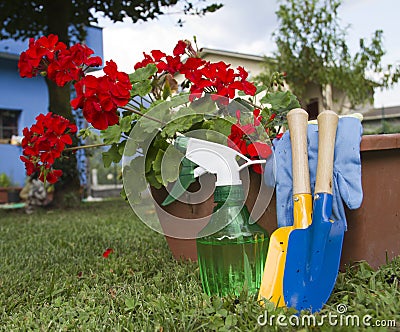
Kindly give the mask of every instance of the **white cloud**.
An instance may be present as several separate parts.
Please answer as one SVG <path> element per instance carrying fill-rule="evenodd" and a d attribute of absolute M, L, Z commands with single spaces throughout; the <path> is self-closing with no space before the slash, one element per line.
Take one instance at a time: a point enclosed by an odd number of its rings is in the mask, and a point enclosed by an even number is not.
<path fill-rule="evenodd" d="M 170 53 L 178 39 L 190 39 L 195 35 L 198 40 L 199 46 L 260 55 L 270 55 L 276 48 L 272 38 L 272 33 L 277 27 L 277 21 L 275 13 L 277 9 L 277 0 L 219 0 L 225 4 L 223 8 L 216 12 L 208 14 L 204 17 L 188 16 L 182 18 L 185 22 L 183 29 L 177 26 L 178 15 L 164 15 L 157 20 L 133 24 L 129 23 L 122 23 L 112 24 L 104 20 L 100 20 L 100 25 L 104 26 L 104 54 L 106 60 L 112 59 L 116 61 L 121 70 L 131 72 L 135 63 L 142 59 L 142 51 L 148 52 L 156 48 Z M 384 63 L 392 63 L 400 60 L 400 45 L 398 37 L 398 13 L 400 9 L 400 0 L 345 0 L 339 12 L 343 24 L 350 24 L 348 42 L 354 52 L 358 47 L 358 40 L 363 37 L 369 39 L 376 29 L 382 29 L 384 33 L 384 44 L 387 54 L 384 58 Z M 400 86 L 386 92 L 377 92 L 375 105 L 380 106 L 400 105 Z"/>

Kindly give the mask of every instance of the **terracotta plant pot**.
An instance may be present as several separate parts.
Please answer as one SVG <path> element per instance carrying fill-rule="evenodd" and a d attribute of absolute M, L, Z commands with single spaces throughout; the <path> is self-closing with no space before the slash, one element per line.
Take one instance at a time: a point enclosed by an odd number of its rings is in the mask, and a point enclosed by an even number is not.
<path fill-rule="evenodd" d="M 390 260 L 400 254 L 400 175 L 399 171 L 400 161 L 400 134 L 388 134 L 386 135 L 373 135 L 363 136 L 361 144 L 362 182 L 364 198 L 361 206 L 358 210 L 346 211 L 348 230 L 345 234 L 341 263 L 342 266 L 346 264 L 365 259 L 375 269 L 386 262 L 386 257 Z"/>
<path fill-rule="evenodd" d="M 202 203 L 185 203 L 176 201 L 165 207 L 161 207 L 161 204 L 168 195 L 167 189 L 163 188 L 159 189 L 151 188 L 151 192 L 158 205 L 156 209 L 157 214 L 162 227 L 166 233 L 172 233 L 181 235 L 181 237 L 192 237 L 189 239 L 185 239 L 168 236 L 166 236 L 166 240 L 174 257 L 178 259 L 197 261 L 197 251 L 195 238 L 201 229 L 206 225 L 210 218 L 215 204 L 213 196 L 214 187 L 207 187 L 204 193 L 200 192 L 201 184 L 197 182 L 189 186 L 189 192 L 199 194 L 198 200 Z M 265 186 L 261 186 L 262 179 L 260 175 L 251 171 L 249 172 L 244 171 L 241 175 L 243 181 L 244 189 L 247 194 L 246 204 L 253 218 L 259 222 L 262 226 L 268 230 L 276 229 L 275 202 L 273 199 L 269 205 L 264 203 L 271 194 Z M 208 186 L 206 185 L 212 183 L 216 180 L 205 178 L 203 185 Z M 179 218 L 184 218 L 185 222 L 175 225 Z"/>
<path fill-rule="evenodd" d="M 388 134 L 384 135 L 366 135 L 362 137 L 361 146 L 361 158 L 363 197 L 363 202 L 359 209 L 353 210 L 346 209 L 346 216 L 348 229 L 344 236 L 344 240 L 341 261 L 341 269 L 352 263 L 363 260 L 367 261 L 373 268 L 377 268 L 400 254 L 400 175 L 399 171 L 400 161 L 400 134 Z M 260 221 L 261 225 L 266 227 L 271 233 L 277 225 L 274 195 L 266 217 Z M 266 225 L 263 220 L 269 220 Z"/>
<path fill-rule="evenodd" d="M 19 187 L 3 187 L 1 188 L 0 189 L 0 204 L 12 203 L 16 203 L 20 202 L 19 192 L 23 189 Z"/>
<path fill-rule="evenodd" d="M 165 207 L 161 207 L 161 204 L 168 195 L 166 188 L 156 189 L 151 186 L 151 193 L 158 206 L 156 206 L 156 211 L 162 228 L 166 234 L 176 234 L 177 236 L 180 231 L 177 227 L 180 218 L 186 219 L 187 228 L 188 227 L 180 237 L 165 236 L 168 245 L 175 259 L 179 259 L 197 261 L 197 252 L 195 238 L 196 234 L 206 225 L 212 213 L 214 205 L 212 195 L 203 202 L 196 204 L 185 203 L 177 200 Z M 198 191 L 201 187 L 199 182 L 194 182 L 188 189 L 188 191 L 193 193 Z"/>
<path fill-rule="evenodd" d="M 3 204 L 8 202 L 8 188 L 6 188 L 2 187 L 1 189 L 0 187 L 0 204 Z"/>

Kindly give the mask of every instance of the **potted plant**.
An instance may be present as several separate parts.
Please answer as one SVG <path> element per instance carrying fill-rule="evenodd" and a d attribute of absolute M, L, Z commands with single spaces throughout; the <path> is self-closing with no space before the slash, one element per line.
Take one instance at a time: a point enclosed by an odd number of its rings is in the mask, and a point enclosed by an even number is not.
<path fill-rule="evenodd" d="M 20 201 L 20 199 L 19 194 L 22 188 L 13 182 L 11 178 L 6 174 L 1 172 L 0 177 L 0 203 L 16 203 Z"/>
<path fill-rule="evenodd" d="M 11 180 L 8 176 L 8 175 L 4 173 L 0 173 L 0 203 L 7 203 L 8 201 L 8 188 L 9 188 L 11 184 Z"/>
<path fill-rule="evenodd" d="M 271 152 L 269 139 L 278 136 L 286 118 L 284 113 L 300 105 L 292 92 L 284 90 L 284 74 L 273 73 L 268 84 L 256 84 L 249 81 L 247 71 L 242 67 L 234 68 L 223 62 L 212 63 L 201 58 L 196 43 L 179 40 L 171 55 L 154 49 L 134 66 L 134 71 L 131 75 L 118 71 L 116 63 L 110 59 L 103 68 L 104 76 L 96 77 L 85 73 L 89 67 L 101 66 L 101 59 L 92 55 L 93 51 L 84 45 L 78 44 L 69 47 L 58 41 L 57 36 L 51 35 L 37 40 L 31 39 L 29 49 L 21 54 L 19 68 L 22 77 L 33 77 L 40 73 L 60 86 L 72 82 L 77 96 L 70 102 L 73 109 L 81 109 L 84 117 L 90 126 L 77 134 L 84 138 L 93 135 L 92 128 L 100 130 L 101 145 L 111 145 L 103 155 L 103 160 L 106 167 L 119 162 L 124 155 L 124 193 L 132 205 L 140 201 L 150 191 L 158 201 L 166 195 L 168 186 L 177 180 L 182 154 L 170 144 L 177 134 L 197 135 L 205 139 L 228 145 L 250 158 L 267 158 Z M 39 171 L 41 179 L 54 184 L 61 175 L 62 171 L 53 168 L 54 162 L 72 150 L 83 147 L 72 147 L 72 136 L 78 132 L 76 126 L 64 118 L 52 113 L 36 117 L 37 122 L 30 128 L 24 128 L 23 153 L 22 160 L 25 164 L 28 175 Z M 258 166 L 252 170 L 257 173 L 262 173 L 262 168 Z M 186 209 L 193 211 L 193 204 L 188 204 Z M 168 210 L 157 206 L 157 212 Z M 210 206 L 209 200 L 205 200 L 205 205 Z M 182 212 L 186 208 L 177 208 Z M 190 190 L 196 190 L 195 185 Z"/>

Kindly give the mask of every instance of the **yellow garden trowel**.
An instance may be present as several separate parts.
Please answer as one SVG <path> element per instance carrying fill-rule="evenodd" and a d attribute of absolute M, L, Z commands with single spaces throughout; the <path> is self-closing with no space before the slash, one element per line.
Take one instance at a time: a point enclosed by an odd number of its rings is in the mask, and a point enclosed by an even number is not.
<path fill-rule="evenodd" d="M 286 305 L 283 294 L 283 282 L 289 236 L 292 231 L 296 229 L 305 229 L 311 224 L 312 204 L 309 169 L 308 164 L 307 139 L 308 113 L 302 109 L 298 108 L 290 111 L 287 115 L 292 151 L 293 202 L 293 226 L 283 227 L 277 229 L 272 235 L 270 239 L 269 247 L 259 294 L 259 301 L 269 300 L 274 303 L 278 308 Z"/>

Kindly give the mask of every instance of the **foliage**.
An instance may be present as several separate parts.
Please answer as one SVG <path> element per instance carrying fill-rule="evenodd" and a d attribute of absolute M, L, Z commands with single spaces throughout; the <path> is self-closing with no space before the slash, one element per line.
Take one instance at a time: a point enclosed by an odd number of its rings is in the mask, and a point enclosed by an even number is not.
<path fill-rule="evenodd" d="M 267 312 L 269 316 L 282 314 L 287 318 L 292 312 L 285 309 L 276 309 L 268 305 L 263 309 L 253 298 L 244 294 L 237 298 L 222 298 L 210 297 L 202 293 L 197 262 L 179 262 L 173 259 L 163 236 L 152 231 L 134 216 L 129 206 L 120 199 L 98 203 L 85 203 L 78 208 L 53 211 L 39 211 L 31 216 L 19 211 L 5 211 L 1 214 L 2 246 L 0 253 L 0 286 L 0 312 L 1 330 L 8 331 L 46 330 L 123 331 L 295 331 L 296 327 L 258 326 L 257 318 Z M 356 316 L 372 315 L 373 321 L 386 319 L 400 321 L 399 283 L 400 259 L 398 258 L 374 271 L 365 262 L 356 264 L 339 274 L 335 288 L 329 301 L 317 317 L 330 314 L 337 315 L 337 305 L 347 304 L 348 313 Z M 379 327 L 351 326 L 330 326 L 326 318 L 322 326 L 305 326 L 301 331 L 376 331 Z M 108 247 L 114 250 L 106 259 L 102 257 Z M 380 328 L 384 332 L 390 329 Z"/>
<path fill-rule="evenodd" d="M 380 125 L 372 128 L 366 124 L 364 124 L 364 128 L 363 133 L 365 135 L 388 134 L 396 133 L 400 133 L 400 124 L 399 124 L 395 122 L 386 120 L 382 120 Z"/>
<path fill-rule="evenodd" d="M 0 173 L 0 187 L 4 187 L 5 188 L 11 186 L 12 182 L 10 178 L 7 174 L 3 173 Z"/>
<path fill-rule="evenodd" d="M 209 12 L 214 12 L 223 6 L 216 3 L 208 4 L 203 0 L 196 2 L 191 1 L 167 0 L 135 1 L 134 3 L 125 0 L 93 1 L 66 0 L 60 1 L 36 1 L 18 0 L 14 1 L 8 0 L 0 2 L 0 38 L 25 39 L 42 35 L 55 34 L 62 35 L 63 42 L 67 42 L 61 32 L 69 29 L 70 34 L 69 39 L 83 41 L 85 37 L 85 28 L 98 23 L 98 13 L 114 22 L 120 22 L 128 18 L 134 23 L 141 21 L 146 21 L 154 19 L 166 13 L 169 7 L 176 6 L 181 13 L 185 15 L 197 15 L 202 16 Z M 50 24 L 54 19 L 67 25 L 59 27 L 63 31 L 56 31 L 57 23 Z M 182 18 L 178 21 L 182 24 Z"/>
<path fill-rule="evenodd" d="M 287 80 L 293 92 L 300 97 L 304 96 L 304 90 L 308 83 L 313 83 L 325 87 L 329 85 L 346 93 L 353 106 L 373 101 L 373 90 L 378 87 L 385 88 L 397 83 L 400 73 L 400 66 L 395 67 L 391 65 L 384 69 L 381 60 L 385 53 L 383 46 L 383 32 L 379 30 L 375 31 L 369 44 L 365 39 L 360 39 L 360 49 L 352 56 L 346 43 L 347 28 L 341 28 L 338 13 L 342 0 L 308 0 L 300 2 L 295 0 L 281 0 L 277 14 L 279 22 L 279 28 L 274 34 L 278 49 L 276 56 L 278 69 L 287 73 Z"/>

